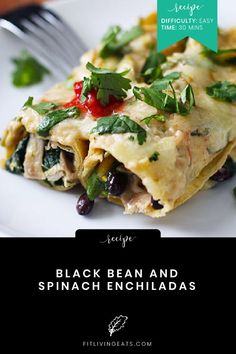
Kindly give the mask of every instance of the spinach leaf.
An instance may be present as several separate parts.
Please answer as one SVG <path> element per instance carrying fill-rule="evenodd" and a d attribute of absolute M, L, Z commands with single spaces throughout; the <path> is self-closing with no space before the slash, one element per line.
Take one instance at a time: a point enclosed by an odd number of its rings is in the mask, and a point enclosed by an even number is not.
<path fill-rule="evenodd" d="M 99 54 L 101 58 L 106 58 L 112 55 L 118 55 L 122 53 L 123 48 L 129 44 L 132 41 L 137 38 L 141 36 L 144 32 L 140 26 L 136 26 L 131 29 L 131 30 L 124 32 L 122 32 L 120 27 L 119 26 L 115 26 L 111 28 L 110 28 L 106 35 L 104 36 L 103 40 L 102 47 Z"/>
<path fill-rule="evenodd" d="M 99 135 L 108 134 L 117 134 L 132 133 L 136 133 L 138 142 L 141 146 L 144 142 L 146 142 L 147 133 L 146 132 L 142 127 L 132 120 L 127 116 L 121 115 L 116 115 L 118 114 L 107 117 L 101 118 L 97 121 L 97 125 L 96 127 L 92 129 L 91 133 L 98 133 Z"/>
<path fill-rule="evenodd" d="M 56 181 L 51 181 L 47 180 L 47 179 L 43 181 L 45 183 L 50 187 L 52 188 L 65 186 L 63 177 L 58 180 Z"/>
<path fill-rule="evenodd" d="M 166 57 L 162 54 L 155 51 L 151 51 L 143 67 L 141 72 L 141 76 L 144 77 L 145 82 L 149 84 L 150 84 L 157 79 L 163 77 L 161 66 L 161 64 L 165 62 L 166 61 Z"/>
<path fill-rule="evenodd" d="M 87 183 L 86 190 L 88 197 L 91 201 L 95 200 L 101 193 L 105 191 L 106 187 L 105 186 L 105 182 L 101 181 L 99 177 L 98 176 L 96 171 L 95 170 L 89 178 Z"/>
<path fill-rule="evenodd" d="M 207 94 L 212 97 L 221 101 L 230 102 L 232 102 L 231 103 L 236 101 L 236 85 L 230 82 L 226 81 L 220 81 L 206 88 L 206 90 Z"/>
<path fill-rule="evenodd" d="M 50 73 L 48 69 L 46 68 L 41 64 L 33 57 L 26 51 L 22 51 L 19 58 L 13 58 L 12 61 L 15 65 L 15 69 L 13 73 L 12 74 L 12 82 L 14 86 L 19 87 L 31 86 L 31 85 L 39 83 L 43 80 L 44 75 L 48 74 Z"/>
<path fill-rule="evenodd" d="M 120 73 L 116 73 L 106 69 L 97 68 L 88 62 L 86 68 L 92 73 L 90 81 L 85 81 L 86 85 L 84 90 L 82 93 L 83 101 L 90 89 L 94 87 L 97 91 L 97 98 L 101 103 L 101 104 L 105 106 L 109 103 L 109 97 L 112 96 L 119 100 L 127 97 L 127 92 L 131 87 L 131 81 L 123 76 L 129 72 L 127 71 Z"/>
<path fill-rule="evenodd" d="M 33 97 L 29 97 L 27 101 L 25 103 L 23 107 L 27 107 L 31 108 L 41 115 L 43 115 L 54 109 L 58 107 L 58 105 L 52 102 L 41 102 L 37 104 L 33 105 Z"/>
<path fill-rule="evenodd" d="M 6 166 L 5 164 L 6 170 L 7 170 L 12 173 L 21 175 L 22 174 L 24 173 L 24 161 L 29 138 L 28 136 L 21 140 L 17 146 L 15 151 L 11 157 L 6 161 Z"/>
<path fill-rule="evenodd" d="M 63 178 L 61 178 L 58 180 L 53 182 L 52 185 L 57 186 L 64 186 L 65 185 L 64 182 Z"/>
<path fill-rule="evenodd" d="M 70 118 L 74 118 L 78 117 L 80 113 L 77 107 L 72 107 L 70 108 L 57 110 L 49 113 L 46 115 L 40 123 L 37 130 L 38 135 L 42 136 L 43 137 L 47 137 L 49 133 L 50 130 L 57 124 L 66 119 Z"/>
<path fill-rule="evenodd" d="M 57 164 L 60 163 L 60 148 L 55 148 L 57 149 L 50 148 L 49 150 L 45 150 L 43 159 L 43 163 L 42 168 L 43 166 L 44 171 L 46 171 L 50 169 Z"/>

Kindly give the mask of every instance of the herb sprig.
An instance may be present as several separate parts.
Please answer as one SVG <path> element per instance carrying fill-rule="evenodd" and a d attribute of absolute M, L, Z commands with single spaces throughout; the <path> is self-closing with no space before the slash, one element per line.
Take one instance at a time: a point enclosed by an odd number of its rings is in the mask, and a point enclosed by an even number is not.
<path fill-rule="evenodd" d="M 185 115 L 189 114 L 193 106 L 197 105 L 196 104 L 193 90 L 190 84 L 187 85 L 181 93 L 180 99 L 177 98 L 177 94 L 172 84 L 176 80 L 180 77 L 180 73 L 174 72 L 166 76 L 161 79 L 155 80 L 150 87 L 134 87 L 133 92 L 136 98 L 162 111 L 170 113 L 177 113 L 181 115 Z M 168 90 L 172 90 L 173 96 L 171 96 L 167 93 L 162 91 Z"/>
<path fill-rule="evenodd" d="M 98 133 L 99 135 L 110 134 L 116 134 L 133 133 L 137 134 L 137 138 L 139 145 L 143 145 L 146 141 L 147 134 L 145 130 L 138 124 L 129 118 L 128 116 L 115 114 L 111 116 L 107 117 L 100 118 L 97 122 L 97 126 L 96 127 L 92 129 L 91 133 Z"/>
<path fill-rule="evenodd" d="M 158 161 L 160 154 L 159 152 L 155 152 L 150 156 L 149 160 L 150 162 L 154 162 Z"/>
<path fill-rule="evenodd" d="M 143 123 L 147 125 L 148 126 L 150 126 L 151 122 L 154 121 L 158 121 L 163 123 L 166 122 L 167 118 L 166 116 L 162 115 L 155 114 L 157 115 L 153 115 L 146 117 L 140 121 L 142 122 L 140 123 Z"/>
<path fill-rule="evenodd" d="M 66 119 L 71 118 L 76 118 L 79 116 L 80 112 L 77 107 L 71 107 L 71 108 L 55 110 L 47 114 L 40 123 L 37 130 L 38 135 L 43 136 L 41 137 L 46 137 L 49 135 L 49 131 L 56 125 Z"/>
<path fill-rule="evenodd" d="M 210 59 L 216 64 L 221 65 L 225 65 L 236 64 L 236 49 L 219 49 L 217 53 L 213 51 L 208 48 L 205 48 L 202 53 L 202 54 Z"/>
<path fill-rule="evenodd" d="M 15 69 L 12 74 L 12 82 L 14 86 L 19 87 L 24 87 L 33 85 L 41 82 L 43 79 L 45 75 L 50 74 L 50 71 L 27 52 L 27 51 L 23 50 L 18 58 L 13 58 L 12 61 L 15 65 Z"/>
<path fill-rule="evenodd" d="M 33 102 L 33 97 L 30 96 L 24 104 L 23 108 L 24 107 L 26 107 L 31 108 L 41 115 L 44 115 L 50 111 L 58 107 L 58 105 L 52 102 L 41 102 L 37 104 L 34 105 Z"/>
<path fill-rule="evenodd" d="M 143 77 L 145 82 L 149 84 L 153 83 L 156 79 L 164 77 L 163 76 L 162 70 L 161 68 L 161 64 L 162 64 L 166 61 L 166 57 L 162 54 L 155 51 L 151 51 L 143 67 L 141 72 L 141 76 Z"/>
<path fill-rule="evenodd" d="M 102 47 L 99 53 L 100 57 L 105 58 L 106 58 L 112 55 L 118 55 L 122 54 L 122 50 L 132 41 L 137 38 L 141 36 L 144 32 L 140 26 L 136 26 L 125 32 L 122 32 L 121 27 L 117 26 L 112 26 L 105 35 L 102 42 Z"/>
<path fill-rule="evenodd" d="M 230 102 L 231 103 L 236 101 L 236 85 L 228 81 L 220 81 L 206 88 L 206 90 L 207 94 L 215 99 L 226 102 Z"/>
<path fill-rule="evenodd" d="M 87 96 L 89 91 L 93 88 L 95 88 L 97 92 L 97 98 L 103 106 L 106 106 L 109 102 L 110 95 L 119 100 L 121 100 L 127 97 L 127 92 L 131 87 L 131 80 L 124 77 L 129 71 L 125 71 L 121 73 L 117 73 L 106 69 L 97 68 L 88 61 L 86 68 L 92 73 L 90 78 L 84 78 L 83 89 L 81 95 L 81 102 L 84 102 Z"/>

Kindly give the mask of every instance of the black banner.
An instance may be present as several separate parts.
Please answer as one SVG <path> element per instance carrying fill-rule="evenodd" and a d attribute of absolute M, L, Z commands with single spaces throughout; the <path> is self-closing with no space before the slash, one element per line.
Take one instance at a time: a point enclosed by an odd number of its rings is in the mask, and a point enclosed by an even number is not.
<path fill-rule="evenodd" d="M 76 232 L 76 238 L 8 238 L 0 240 L 0 290 L 2 303 L 7 311 L 0 317 L 8 329 L 7 321 L 10 321 L 11 330 L 21 330 L 22 317 L 27 324 L 23 331 L 33 328 L 38 331 L 38 323 L 44 323 L 40 328 L 41 335 L 51 333 L 52 329 L 57 331 L 57 341 L 63 342 L 69 335 L 70 341 L 78 348 L 78 352 L 154 352 L 167 337 L 179 337 L 179 331 L 196 340 L 196 325 L 200 320 L 202 336 L 208 333 L 209 323 L 219 331 L 223 322 L 219 321 L 220 315 L 225 316 L 227 312 L 233 313 L 235 294 L 234 278 L 235 266 L 235 239 L 172 238 L 160 238 L 159 230 L 81 230 Z"/>

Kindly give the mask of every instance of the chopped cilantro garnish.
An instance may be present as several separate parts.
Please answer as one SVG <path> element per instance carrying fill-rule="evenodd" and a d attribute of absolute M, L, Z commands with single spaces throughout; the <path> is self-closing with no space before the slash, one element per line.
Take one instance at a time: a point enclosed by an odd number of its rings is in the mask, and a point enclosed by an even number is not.
<path fill-rule="evenodd" d="M 221 101 L 230 102 L 235 102 L 236 100 L 236 85 L 230 82 L 226 81 L 220 81 L 208 87 L 207 88 L 206 90 L 208 95 L 212 97 Z"/>
<path fill-rule="evenodd" d="M 158 152 L 155 152 L 150 156 L 149 160 L 150 162 L 154 162 L 158 161 L 159 157 L 160 154 Z"/>
<path fill-rule="evenodd" d="M 121 28 L 118 26 L 115 26 L 111 27 L 103 38 L 102 47 L 99 54 L 103 58 L 110 57 L 108 56 L 115 55 L 120 55 L 124 47 L 128 45 L 130 42 L 139 37 L 144 33 L 141 27 L 137 26 L 133 27 L 130 31 L 122 32 Z"/>
<path fill-rule="evenodd" d="M 119 100 L 127 97 L 127 92 L 131 87 L 131 80 L 124 77 L 128 72 L 127 71 L 120 73 L 113 72 L 109 70 L 105 69 L 97 68 L 90 63 L 87 63 L 86 68 L 92 73 L 90 78 L 84 78 L 84 85 L 83 90 L 81 96 L 82 97 L 81 102 L 85 100 L 88 93 L 94 87 L 97 91 L 97 98 L 104 106 L 108 104 L 110 96 L 112 96 Z"/>
<path fill-rule="evenodd" d="M 48 113 L 40 123 L 37 130 L 38 135 L 45 137 L 47 137 L 49 133 L 50 130 L 57 124 L 66 119 L 71 118 L 76 118 L 79 116 L 80 112 L 77 107 L 70 107 L 72 108 L 62 109 L 56 110 L 49 113 Z"/>
<path fill-rule="evenodd" d="M 208 48 L 204 48 L 202 54 L 210 59 L 216 64 L 221 65 L 225 65 L 236 64 L 236 49 L 219 49 L 218 52 L 215 52 L 211 50 Z"/>
<path fill-rule="evenodd" d="M 186 115 L 190 113 L 191 108 L 196 105 L 193 90 L 191 85 L 187 85 L 180 95 L 180 99 L 177 98 L 177 95 L 172 83 L 180 77 L 180 73 L 174 72 L 160 79 L 155 80 L 150 87 L 134 87 L 133 92 L 136 98 L 162 111 L 172 113 L 177 113 L 182 115 Z M 167 92 L 162 92 L 168 89 L 172 91 L 173 96 L 170 96 Z"/>
<path fill-rule="evenodd" d="M 25 50 L 21 52 L 21 54 L 19 58 L 13 58 L 12 61 L 15 65 L 15 69 L 13 73 L 12 74 L 12 81 L 14 86 L 19 87 L 23 87 L 28 86 L 39 83 L 43 80 L 44 75 L 48 74 L 50 73 L 48 69 L 46 68 L 41 64 L 33 57 L 26 51 Z"/>
<path fill-rule="evenodd" d="M 183 104 L 186 108 L 189 112 L 190 111 L 192 107 L 196 105 L 194 94 L 192 87 L 189 83 L 181 93 L 181 100 Z"/>
<path fill-rule="evenodd" d="M 149 84 L 150 84 L 157 79 L 163 77 L 161 66 L 161 64 L 165 62 L 166 61 L 166 57 L 162 54 L 155 51 L 151 51 L 145 63 L 141 72 L 141 76 L 144 77 L 145 82 Z"/>
<path fill-rule="evenodd" d="M 87 95 L 91 90 L 93 85 L 92 84 L 92 79 L 88 78 L 85 77 L 83 81 L 83 87 L 80 98 L 80 102 L 83 103 L 86 101 Z"/>
<path fill-rule="evenodd" d="M 97 121 L 97 125 L 96 127 L 92 129 L 91 133 L 98 133 L 99 135 L 108 134 L 117 134 L 132 133 L 136 133 L 137 135 L 138 142 L 141 146 L 146 140 L 147 132 L 139 125 L 134 121 L 129 118 L 128 116 L 120 115 L 116 114 L 108 117 L 101 118 Z"/>
<path fill-rule="evenodd" d="M 169 74 L 160 79 L 155 80 L 151 86 L 159 90 L 165 90 L 169 88 L 170 83 L 172 83 L 180 78 L 181 74 L 178 72 L 173 72 Z"/>
<path fill-rule="evenodd" d="M 144 123 L 149 126 L 152 121 L 155 120 L 161 122 L 166 122 L 167 118 L 166 116 L 162 115 L 161 115 L 155 114 L 157 115 L 152 115 L 144 118 L 144 119 L 141 120 L 142 123 Z"/>
<path fill-rule="evenodd" d="M 54 109 L 58 107 L 58 105 L 52 102 L 41 102 L 37 104 L 33 105 L 33 97 L 29 97 L 27 101 L 25 103 L 23 107 L 27 107 L 31 108 L 37 112 L 41 115 L 43 115 Z"/>

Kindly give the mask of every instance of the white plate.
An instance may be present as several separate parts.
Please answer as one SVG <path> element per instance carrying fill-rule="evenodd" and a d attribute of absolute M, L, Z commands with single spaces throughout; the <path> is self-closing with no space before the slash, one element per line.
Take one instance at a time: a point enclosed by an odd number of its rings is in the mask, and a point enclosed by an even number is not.
<path fill-rule="evenodd" d="M 82 217 L 77 214 L 75 208 L 76 201 L 80 190 L 67 193 L 59 193 L 48 189 L 35 182 L 26 180 L 20 176 L 16 176 L 1 170 L 0 175 L 0 229 L 2 233 L 10 235 L 59 236 L 73 236 L 76 229 L 83 228 L 159 228 L 164 236 L 219 236 L 223 235 L 232 236 L 236 235 L 236 203 L 231 191 L 236 184 L 236 179 L 229 181 L 210 191 L 200 193 L 183 206 L 174 211 L 164 218 L 155 220 L 141 215 L 127 216 L 123 215 L 121 208 L 110 204 L 104 201 L 98 201 L 90 217 Z M 155 9 L 155 0 L 73 0 L 51 3 L 50 6 L 69 22 L 82 38 L 88 47 L 95 47 L 110 24 L 119 24 L 127 28 L 135 23 L 138 17 L 145 15 Z M 10 75 L 12 68 L 10 61 L 11 57 L 18 54 L 23 45 L 5 31 L 0 31 L 1 54 L 0 59 L 0 95 L 1 99 L 0 112 L 0 133 L 3 130 L 29 95 L 38 96 L 53 84 L 52 79 L 45 80 L 43 84 L 34 86 L 29 89 L 15 89 L 10 82 Z M 236 3 L 232 0 L 219 0 L 219 22 L 221 26 L 231 26 L 236 25 L 235 17 Z"/>

